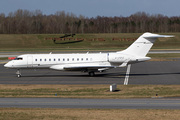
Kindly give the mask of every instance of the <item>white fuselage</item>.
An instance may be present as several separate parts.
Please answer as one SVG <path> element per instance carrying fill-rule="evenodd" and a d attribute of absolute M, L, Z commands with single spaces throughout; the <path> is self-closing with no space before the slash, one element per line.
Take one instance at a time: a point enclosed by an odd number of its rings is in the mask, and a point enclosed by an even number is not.
<path fill-rule="evenodd" d="M 136 60 L 136 58 L 130 55 L 123 54 L 117 53 L 95 53 L 91 54 L 88 53 L 84 54 L 27 54 L 18 56 L 17 59 L 11 61 L 6 64 L 5 67 L 12 68 L 20 69 L 27 68 L 31 68 L 35 69 L 40 68 L 48 68 L 58 70 L 65 70 L 62 68 L 66 67 L 70 67 L 79 66 L 83 67 L 84 66 L 107 66 L 107 67 L 112 66 L 117 66 L 117 67 L 122 64 L 122 63 L 128 59 L 130 59 L 129 62 L 135 62 Z M 52 66 L 57 66 L 58 64 L 58 68 L 57 69 L 54 67 Z"/>

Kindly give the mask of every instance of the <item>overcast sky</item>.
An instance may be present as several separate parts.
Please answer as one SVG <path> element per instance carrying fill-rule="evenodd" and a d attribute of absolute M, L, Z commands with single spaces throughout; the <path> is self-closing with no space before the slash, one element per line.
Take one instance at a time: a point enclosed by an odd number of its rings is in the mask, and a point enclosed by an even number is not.
<path fill-rule="evenodd" d="M 172 16 L 180 16 L 180 0 L 0 0 L 0 13 L 5 13 L 6 17 L 10 12 L 13 12 L 19 9 L 34 11 L 37 9 L 41 10 L 45 15 L 55 14 L 56 11 L 63 11 L 71 13 L 71 12 L 78 16 L 80 15 L 80 14 L 90 18 L 92 17 L 101 16 L 113 17 L 116 16 L 121 16 L 121 15 L 125 17 L 135 13 L 138 12 L 145 12 L 150 14 L 160 14 L 171 17 Z"/>

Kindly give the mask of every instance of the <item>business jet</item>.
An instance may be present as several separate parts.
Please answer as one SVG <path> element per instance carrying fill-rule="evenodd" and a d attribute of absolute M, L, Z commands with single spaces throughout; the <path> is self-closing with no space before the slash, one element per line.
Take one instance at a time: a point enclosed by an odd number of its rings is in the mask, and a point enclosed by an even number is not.
<path fill-rule="evenodd" d="M 4 65 L 4 67 L 9 68 L 17 69 L 16 75 L 21 78 L 21 74 L 20 69 L 50 69 L 62 71 L 80 71 L 89 73 L 90 76 L 94 76 L 96 71 L 97 72 L 101 72 L 114 68 L 121 67 L 125 67 L 128 65 L 140 62 L 143 62 L 151 59 L 150 57 L 146 57 L 147 54 L 150 49 L 153 45 L 156 39 L 162 37 L 175 37 L 173 36 L 167 35 L 163 35 L 148 33 L 149 32 L 142 34 L 139 38 L 126 49 L 122 51 L 103 53 L 90 53 L 88 52 L 84 54 L 50 54 L 29 54 L 21 55 L 10 61 Z"/>

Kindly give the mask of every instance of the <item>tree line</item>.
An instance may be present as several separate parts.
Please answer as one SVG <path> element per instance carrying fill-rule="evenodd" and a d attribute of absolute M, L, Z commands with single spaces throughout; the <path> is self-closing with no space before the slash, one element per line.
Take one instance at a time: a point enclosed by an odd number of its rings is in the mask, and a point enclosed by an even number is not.
<path fill-rule="evenodd" d="M 10 12 L 6 17 L 4 13 L 0 13 L 0 34 L 64 34 L 68 33 L 72 34 L 77 33 L 128 33 L 136 33 L 151 32 L 155 33 L 172 32 L 180 32 L 180 16 L 177 16 L 169 17 L 159 14 L 151 15 L 147 13 L 143 12 L 138 12 L 127 17 L 120 16 L 110 17 L 98 16 L 94 18 L 89 18 L 82 15 L 76 16 L 75 14 L 71 13 L 67 13 L 64 11 L 58 11 L 54 14 L 50 15 L 43 15 L 41 10 L 37 10 L 33 11 L 19 9 L 14 12 Z"/>

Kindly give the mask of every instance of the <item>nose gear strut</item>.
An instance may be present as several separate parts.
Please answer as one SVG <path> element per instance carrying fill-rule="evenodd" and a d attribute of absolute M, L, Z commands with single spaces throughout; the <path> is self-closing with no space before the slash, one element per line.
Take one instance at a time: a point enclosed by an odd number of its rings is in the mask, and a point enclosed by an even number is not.
<path fill-rule="evenodd" d="M 19 69 L 17 69 L 16 73 L 18 78 L 21 77 L 21 73 Z"/>

